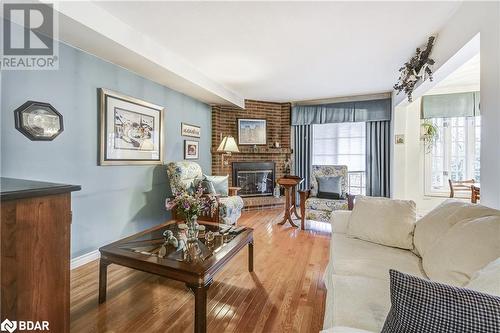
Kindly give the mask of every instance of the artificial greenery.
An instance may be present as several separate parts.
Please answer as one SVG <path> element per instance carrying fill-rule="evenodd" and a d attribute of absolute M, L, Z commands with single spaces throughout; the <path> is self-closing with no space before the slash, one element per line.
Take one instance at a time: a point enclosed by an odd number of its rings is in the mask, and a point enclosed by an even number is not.
<path fill-rule="evenodd" d="M 430 153 L 435 143 L 439 138 L 439 129 L 436 125 L 429 121 L 424 121 L 421 125 L 421 138 L 424 143 L 424 147 L 426 148 L 426 153 Z"/>
<path fill-rule="evenodd" d="M 412 102 L 412 94 L 417 82 L 421 80 L 425 81 L 428 77 L 431 82 L 432 80 L 432 71 L 430 67 L 436 62 L 429 57 L 434 43 L 435 37 L 431 35 L 428 40 L 426 47 L 424 50 L 417 48 L 414 56 L 399 69 L 400 75 L 398 81 L 394 86 L 394 88 L 398 95 L 402 90 L 406 94 L 409 102 Z"/>

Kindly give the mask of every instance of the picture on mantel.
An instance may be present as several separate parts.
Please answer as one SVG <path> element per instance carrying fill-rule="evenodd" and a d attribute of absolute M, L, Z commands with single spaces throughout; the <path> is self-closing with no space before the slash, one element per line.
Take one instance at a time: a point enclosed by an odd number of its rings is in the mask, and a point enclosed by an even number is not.
<path fill-rule="evenodd" d="M 267 145 L 267 137 L 266 133 L 267 129 L 267 121 L 264 119 L 238 119 L 238 145 Z"/>

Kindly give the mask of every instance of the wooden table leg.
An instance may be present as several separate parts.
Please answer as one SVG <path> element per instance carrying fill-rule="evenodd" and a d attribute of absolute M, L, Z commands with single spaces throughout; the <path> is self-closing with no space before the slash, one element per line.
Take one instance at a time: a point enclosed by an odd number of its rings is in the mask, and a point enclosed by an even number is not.
<path fill-rule="evenodd" d="M 253 241 L 249 243 L 248 244 L 248 270 L 249 272 L 253 272 L 253 259 L 254 253 L 253 255 L 254 246 Z"/>
<path fill-rule="evenodd" d="M 290 212 L 291 208 L 291 193 L 290 188 L 289 186 L 285 186 L 285 198 L 286 200 L 285 204 L 285 208 L 283 220 L 279 223 L 277 224 L 281 225 L 285 224 L 287 221 L 294 227 L 298 227 L 293 221 Z"/>
<path fill-rule="evenodd" d="M 107 268 L 109 265 L 111 263 L 101 257 L 99 264 L 99 290 L 98 303 L 101 304 L 105 302 L 106 301 L 107 285 Z"/>
<path fill-rule="evenodd" d="M 188 284 L 187 286 L 194 292 L 195 300 L 195 314 L 194 333 L 206 333 L 206 328 L 207 324 L 206 320 L 207 312 L 207 291 L 211 283 L 211 280 L 208 284 L 204 285 L 192 285 Z"/>
<path fill-rule="evenodd" d="M 295 216 L 299 219 L 301 219 L 297 211 L 296 197 L 297 195 L 296 186 L 293 186 L 291 202 L 292 202 L 292 211 Z"/>

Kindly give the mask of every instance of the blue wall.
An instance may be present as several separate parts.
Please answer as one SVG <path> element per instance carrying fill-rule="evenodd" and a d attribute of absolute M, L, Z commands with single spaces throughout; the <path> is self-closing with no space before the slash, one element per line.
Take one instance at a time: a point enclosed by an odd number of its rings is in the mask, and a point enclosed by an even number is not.
<path fill-rule="evenodd" d="M 59 54 L 59 71 L 3 71 L 1 81 L 1 176 L 6 177 L 21 178 L 83 185 L 82 191 L 73 193 L 72 258 L 87 253 L 107 243 L 157 224 L 170 216 L 164 209 L 167 188 L 165 166 L 98 166 L 98 104 L 97 89 L 103 87 L 166 107 L 164 153 L 165 163 L 183 159 L 183 139 L 180 135 L 180 123 L 185 122 L 201 126 L 200 153 L 199 162 L 206 173 L 211 172 L 211 121 L 210 106 L 139 76 L 127 70 L 64 44 L 60 43 Z M 28 100 L 47 102 L 53 105 L 64 117 L 64 132 L 51 142 L 31 141 L 14 128 L 14 110 Z"/>

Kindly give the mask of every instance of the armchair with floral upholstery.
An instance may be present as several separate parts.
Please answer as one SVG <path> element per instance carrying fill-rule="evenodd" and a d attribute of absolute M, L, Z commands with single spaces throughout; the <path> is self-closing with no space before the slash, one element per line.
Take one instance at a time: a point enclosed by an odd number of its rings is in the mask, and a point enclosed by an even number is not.
<path fill-rule="evenodd" d="M 202 171 L 201 167 L 198 163 L 190 161 L 182 161 L 180 162 L 172 162 L 167 165 L 167 174 L 172 192 L 173 193 L 185 190 L 193 190 L 196 186 L 197 182 L 213 176 L 205 176 Z M 228 190 L 227 193 L 215 193 L 216 198 L 215 203 L 217 206 L 213 215 L 198 216 L 198 219 L 208 221 L 233 225 L 235 224 L 241 215 L 241 212 L 243 208 L 243 201 L 241 197 L 237 196 L 237 192 L 239 188 L 226 186 Z M 176 216 L 174 211 L 174 218 L 180 218 Z M 224 181 L 223 177 L 218 177 L 220 178 Z"/>
<path fill-rule="evenodd" d="M 330 217 L 333 210 L 352 210 L 353 202 L 353 197 L 347 193 L 347 180 L 348 173 L 347 166 L 339 165 L 314 165 L 312 167 L 310 183 L 311 183 L 311 188 L 307 190 L 299 191 L 300 197 L 301 219 L 302 229 L 304 229 L 305 220 L 307 219 L 325 222 L 330 222 Z M 339 199 L 318 198 L 318 177 L 335 177 L 340 176 L 341 193 Z"/>

